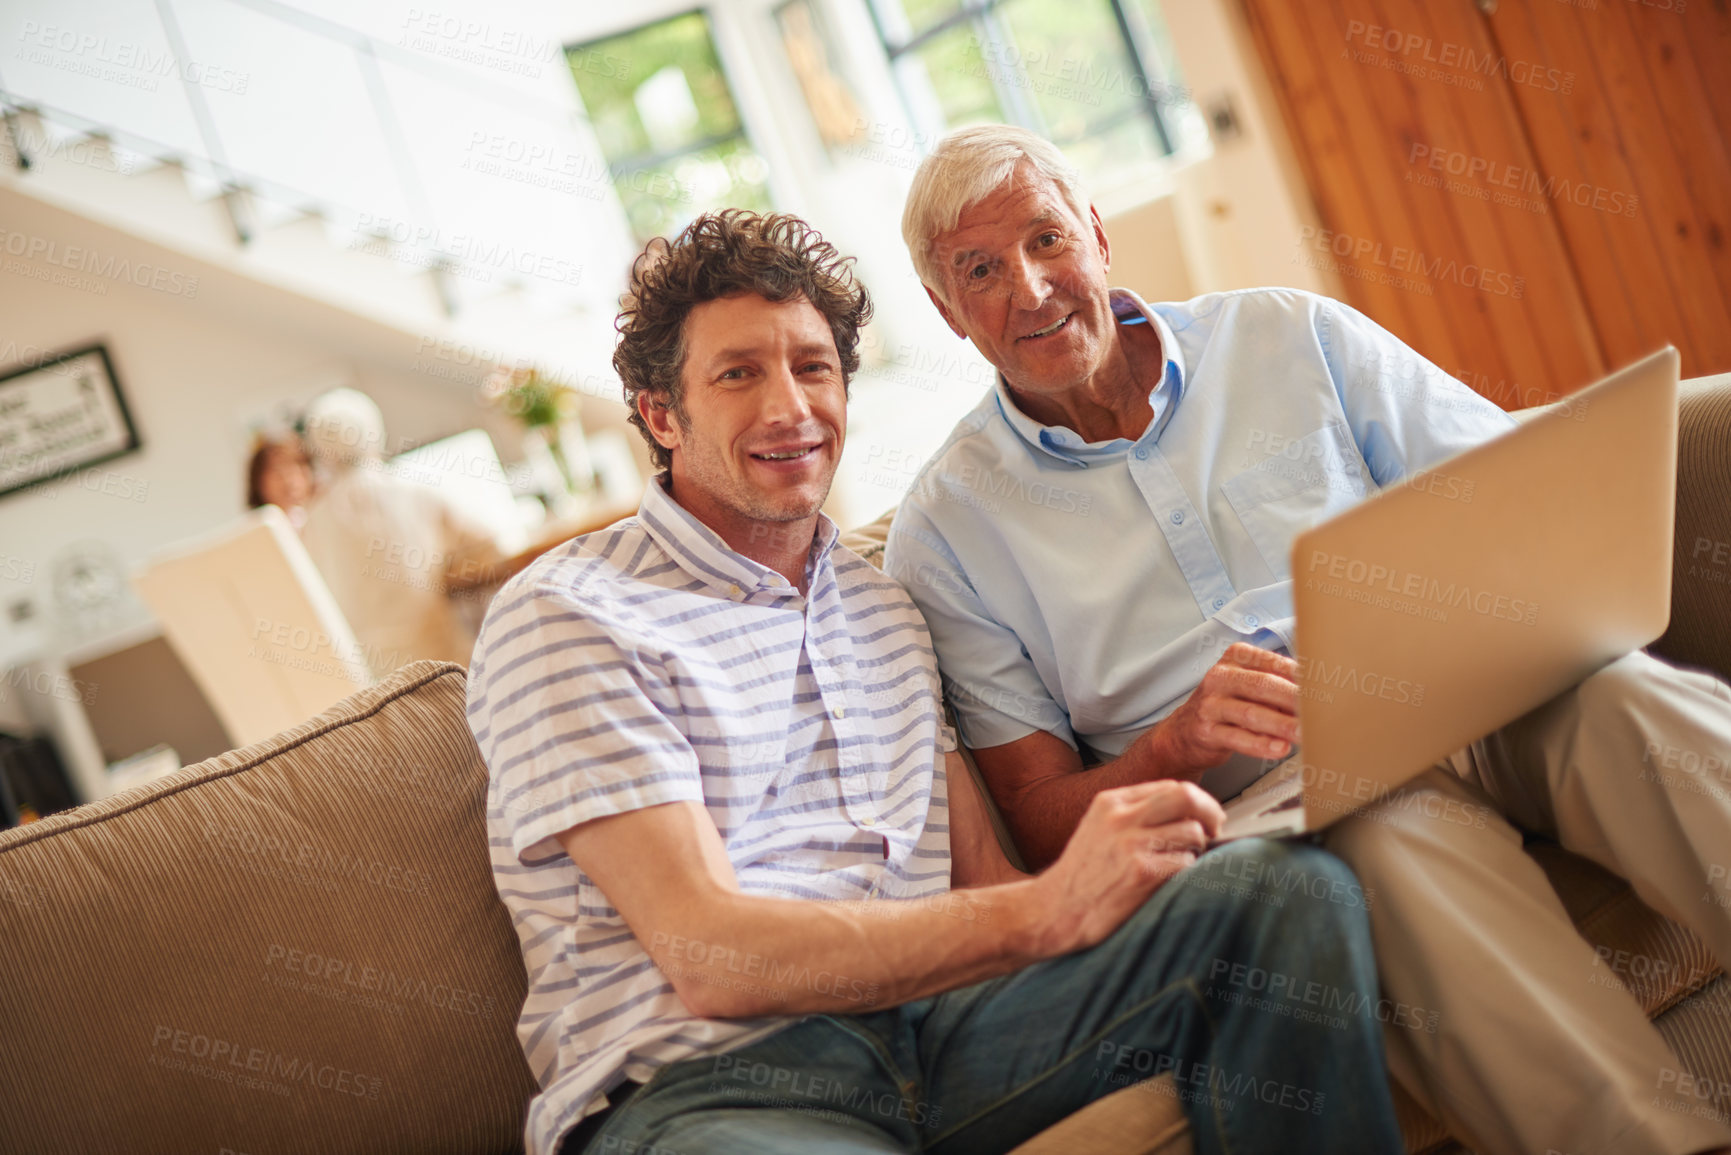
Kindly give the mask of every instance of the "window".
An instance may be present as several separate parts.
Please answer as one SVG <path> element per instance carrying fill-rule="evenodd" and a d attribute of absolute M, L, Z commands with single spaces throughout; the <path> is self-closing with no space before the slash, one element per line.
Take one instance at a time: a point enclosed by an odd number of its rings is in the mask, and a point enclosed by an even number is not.
<path fill-rule="evenodd" d="M 1177 74 L 1157 0 L 871 0 L 878 27 L 918 132 L 933 138 L 953 127 L 987 121 L 1014 123 L 1044 135 L 1061 148 L 1096 190 L 1121 185 L 1159 166 L 1161 159 L 1207 133 Z"/>
<path fill-rule="evenodd" d="M 640 242 L 659 235 L 671 236 L 704 210 L 733 206 L 768 212 L 767 166 L 750 144 L 718 57 L 706 14 L 699 11 L 677 16 L 622 34 L 566 48 L 566 57 L 632 227 Z"/>

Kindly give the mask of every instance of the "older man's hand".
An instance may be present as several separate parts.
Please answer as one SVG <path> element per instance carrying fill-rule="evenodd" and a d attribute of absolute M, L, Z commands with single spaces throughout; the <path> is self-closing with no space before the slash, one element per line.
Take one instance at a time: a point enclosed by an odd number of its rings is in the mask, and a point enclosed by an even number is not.
<path fill-rule="evenodd" d="M 1149 734 L 1155 763 L 1165 776 L 1194 779 L 1236 753 L 1264 759 L 1286 758 L 1299 738 L 1297 664 L 1293 659 L 1242 642 L 1230 646 L 1205 676 L 1187 701 Z"/>

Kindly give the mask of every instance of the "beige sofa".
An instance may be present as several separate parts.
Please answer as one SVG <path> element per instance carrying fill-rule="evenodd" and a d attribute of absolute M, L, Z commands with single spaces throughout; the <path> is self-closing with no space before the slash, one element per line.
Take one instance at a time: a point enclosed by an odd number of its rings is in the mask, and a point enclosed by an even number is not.
<path fill-rule="evenodd" d="M 289 731 L 135 789 L 0 836 L 0 1151 L 236 1154 L 519 1152 L 525 1107 L 535 1088 L 512 1031 L 526 985 L 515 935 L 489 875 L 483 818 L 486 772 L 463 722 L 464 671 L 456 665 L 420 662 Z M 1731 1082 L 1731 985 L 1696 938 L 1642 906 L 1622 882 L 1554 847 L 1535 847 L 1584 934 L 1607 953 L 1606 981 L 1626 980 L 1689 1069 L 1722 1087 Z M 1695 664 L 1731 673 L 1731 588 L 1703 575 L 1698 542 L 1731 542 L 1731 377 L 1691 387 L 1685 406 L 1673 627 L 1656 649 Z M 1023 1145 L 1024 1155 L 1189 1151 L 1190 1145 L 1169 1080 L 1120 1090 Z M 1439 1128 L 1403 1101 L 1410 1150 L 1435 1150 L 1447 1144 Z"/>

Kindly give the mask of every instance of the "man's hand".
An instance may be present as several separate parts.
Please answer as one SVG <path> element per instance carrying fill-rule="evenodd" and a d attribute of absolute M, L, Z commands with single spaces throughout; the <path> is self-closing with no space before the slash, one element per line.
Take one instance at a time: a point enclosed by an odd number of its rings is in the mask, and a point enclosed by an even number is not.
<path fill-rule="evenodd" d="M 1298 739 L 1296 663 L 1291 659 L 1241 642 L 1228 648 L 1183 706 L 1135 739 L 1119 757 L 1085 770 L 1078 751 L 1055 735 L 1041 730 L 999 746 L 974 749 L 974 757 L 1025 862 L 1036 871 L 1058 859 L 1096 794 L 1114 788 L 1163 780 L 1193 781 L 1235 753 L 1270 759 L 1284 758 Z"/>
<path fill-rule="evenodd" d="M 1225 820 L 1221 805 L 1199 787 L 1189 782 L 1155 781 L 1100 791 L 1092 800 L 1065 849 L 1053 866 L 1033 882 L 1047 916 L 1046 932 L 1053 936 L 1037 952 L 1048 957 L 1093 946 L 1114 931 L 1162 884 L 1195 861 Z"/>
<path fill-rule="evenodd" d="M 1230 646 L 1183 705 L 1160 723 L 1149 736 L 1155 763 L 1172 776 L 1194 780 L 1235 753 L 1263 759 L 1286 758 L 1299 736 L 1297 666 L 1295 660 L 1242 642 Z"/>

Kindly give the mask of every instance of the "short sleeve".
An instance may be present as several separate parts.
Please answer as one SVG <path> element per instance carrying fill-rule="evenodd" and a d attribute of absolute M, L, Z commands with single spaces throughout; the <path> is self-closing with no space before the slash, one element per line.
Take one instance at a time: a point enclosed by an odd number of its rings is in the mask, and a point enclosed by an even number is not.
<path fill-rule="evenodd" d="M 1053 733 L 1075 748 L 1076 742 L 1066 712 L 1054 701 L 1017 634 L 990 614 L 966 572 L 922 509 L 917 488 L 904 502 L 891 526 L 886 549 L 886 571 L 901 583 L 923 615 L 930 631 L 947 699 L 956 713 L 961 739 L 971 750 L 1010 743 L 1040 730 Z"/>
<path fill-rule="evenodd" d="M 699 762 L 681 724 L 684 715 L 660 654 L 638 628 L 619 621 L 591 602 L 555 590 L 507 586 L 486 619 L 470 670 L 467 719 L 493 780 L 492 803 L 508 829 L 514 854 L 525 865 L 536 865 L 564 853 L 554 836 L 593 819 L 676 801 L 704 801 Z"/>
<path fill-rule="evenodd" d="M 1513 418 L 1352 307 L 1319 297 L 1318 335 L 1349 426 L 1377 484 L 1381 487 L 1503 434 L 1517 424 Z"/>

